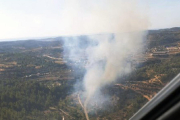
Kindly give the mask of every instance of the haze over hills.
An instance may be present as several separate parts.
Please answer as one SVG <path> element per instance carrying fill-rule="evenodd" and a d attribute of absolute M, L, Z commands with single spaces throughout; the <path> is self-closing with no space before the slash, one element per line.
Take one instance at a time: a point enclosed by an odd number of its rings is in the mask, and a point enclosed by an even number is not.
<path fill-rule="evenodd" d="M 47 37 L 39 38 L 41 37 L 37 38 L 28 38 L 24 39 L 26 38 L 18 39 L 10 39 L 2 40 L 1 43 L 2 41 L 1 45 L 13 43 L 17 44 L 21 44 L 21 46 L 24 42 L 29 41 L 38 41 L 40 45 L 40 42 L 43 42 L 41 43 L 48 41 L 52 42 L 53 41 L 62 41 L 64 37 L 65 38 L 79 37 L 86 36 L 84 37 L 92 36 L 94 35 L 81 35 L 79 36 L 67 36 L 51 37 Z M 150 34 L 154 34 L 152 33 L 157 34 L 158 32 L 158 34 L 162 33 L 160 34 L 171 33 L 177 33 L 177 35 L 180 30 L 180 27 L 175 27 L 171 28 L 163 29 L 152 30 L 144 31 L 147 32 Z M 103 34 L 96 34 L 99 35 L 104 35 L 105 33 Z M 113 35 L 113 33 L 109 33 L 112 35 Z M 32 42 L 32 46 L 34 45 Z M 148 40 L 150 40 L 149 38 Z"/>
<path fill-rule="evenodd" d="M 45 39 L 16 41 L 0 42 L 0 119 L 5 120 L 12 120 L 16 119 L 21 120 L 39 120 L 46 119 L 50 120 L 55 119 L 85 119 L 84 111 L 82 105 L 85 101 L 83 94 L 84 89 L 82 83 L 83 75 L 88 64 L 86 57 L 82 55 L 81 59 L 77 59 L 74 55 L 74 61 L 68 58 L 69 51 L 64 46 L 72 48 L 73 44 L 64 44 L 64 39 L 71 41 L 72 40 L 77 40 L 71 38 L 77 38 L 81 40 L 76 46 L 82 46 L 81 49 L 86 49 L 86 46 L 90 40 L 89 36 L 83 35 L 84 36 L 66 37 L 58 37 Z M 90 119 L 124 120 L 129 118 L 148 101 L 171 80 L 174 76 L 180 72 L 180 27 L 172 28 L 157 30 L 149 30 L 145 41 L 147 47 L 142 54 L 133 57 L 131 64 L 133 71 L 127 75 L 125 75 L 109 85 L 101 88 L 102 96 L 97 96 L 104 101 L 99 102 L 98 99 L 91 104 L 88 112 Z M 107 95 L 109 97 L 105 99 L 103 95 Z M 94 45 L 97 45 L 95 41 Z"/>

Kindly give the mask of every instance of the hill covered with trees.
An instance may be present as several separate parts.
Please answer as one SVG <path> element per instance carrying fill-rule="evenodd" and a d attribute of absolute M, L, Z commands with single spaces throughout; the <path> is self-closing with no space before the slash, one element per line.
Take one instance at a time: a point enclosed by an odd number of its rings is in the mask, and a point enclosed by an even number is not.
<path fill-rule="evenodd" d="M 62 41 L 63 37 L 59 37 L 55 38 L 51 38 L 42 40 L 30 40 L 24 41 L 2 42 L 0 44 L 0 120 L 57 120 L 62 119 L 71 120 L 84 120 L 85 118 L 84 112 L 80 102 L 84 103 L 84 99 L 82 95 L 84 89 L 82 83 L 83 74 L 85 71 L 81 62 L 74 63 L 64 57 L 65 50 L 63 49 L 64 42 Z M 174 77 L 180 72 L 180 58 L 179 49 L 174 53 L 170 51 L 166 56 L 149 56 L 152 52 L 167 51 L 167 47 L 179 47 L 180 39 L 180 28 L 170 28 L 172 29 L 152 30 L 148 32 L 146 43 L 147 41 L 148 48 L 142 56 L 145 60 L 137 62 L 140 64 L 134 66 L 134 71 L 127 75 L 120 78 L 115 82 L 110 85 L 105 87 L 100 90 L 102 92 L 102 96 L 98 96 L 103 98 L 103 95 L 110 96 L 100 105 L 92 104 L 88 112 L 91 120 L 101 119 L 102 120 L 106 119 L 111 120 L 124 120 L 128 119 L 148 101 Z M 87 36 L 78 36 L 84 41 L 78 45 L 83 46 L 83 50 L 88 42 Z"/>

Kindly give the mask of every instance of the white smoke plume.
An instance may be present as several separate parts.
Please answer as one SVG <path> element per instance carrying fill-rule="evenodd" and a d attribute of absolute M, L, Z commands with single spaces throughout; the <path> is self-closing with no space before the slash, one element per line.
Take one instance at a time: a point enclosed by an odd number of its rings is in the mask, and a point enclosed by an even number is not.
<path fill-rule="evenodd" d="M 67 5 L 64 10 L 64 20 L 61 21 L 70 23 L 67 29 L 70 29 L 79 31 L 79 34 L 106 33 L 115 33 L 113 34 L 93 35 L 86 37 L 82 39 L 78 37 L 74 37 L 73 39 L 69 40 L 65 40 L 65 45 L 71 47 L 68 47 L 70 52 L 69 58 L 76 61 L 82 58 L 82 56 L 86 56 L 87 60 L 86 72 L 83 79 L 86 96 L 86 100 L 84 104 L 85 112 L 89 101 L 96 92 L 102 87 L 106 85 L 111 83 L 123 75 L 127 74 L 131 72 L 131 61 L 134 55 L 136 55 L 140 53 L 143 47 L 142 43 L 144 38 L 145 32 L 142 32 L 147 29 L 148 25 L 148 19 L 144 11 L 144 7 L 139 5 L 138 0 L 84 0 L 67 0 Z M 87 38 L 89 43 L 83 48 L 80 43 Z M 86 112 L 86 117 L 88 120 L 88 116 Z"/>
<path fill-rule="evenodd" d="M 93 34 L 102 33 L 114 33 L 134 31 L 141 30 L 145 30 L 147 27 L 149 23 L 146 22 L 148 22 L 147 11 L 147 6 L 142 6 L 140 0 L 66 0 L 63 5 L 63 11 L 61 16 L 62 20 L 61 19 L 60 24 L 62 24 L 66 26 L 65 30 L 64 28 L 64 33 L 71 35 Z"/>

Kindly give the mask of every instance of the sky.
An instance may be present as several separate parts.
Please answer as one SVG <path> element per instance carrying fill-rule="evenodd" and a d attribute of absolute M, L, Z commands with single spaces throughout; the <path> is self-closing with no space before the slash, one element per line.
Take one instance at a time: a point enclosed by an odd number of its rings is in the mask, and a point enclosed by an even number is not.
<path fill-rule="evenodd" d="M 119 5 L 115 4 L 118 0 L 113 1 L 117 1 L 113 3 L 108 3 L 107 0 L 0 0 L 0 41 L 4 40 L 26 38 L 31 38 L 61 36 L 74 35 L 103 33 L 114 32 L 112 26 L 115 26 L 114 21 L 117 22 L 116 18 L 119 18 L 123 12 L 123 6 L 124 2 L 120 2 Z M 137 4 L 137 8 L 145 17 L 145 19 L 148 19 L 148 25 L 147 29 L 155 29 L 175 27 L 180 27 L 180 0 L 126 0 L 132 2 L 137 1 L 132 4 Z M 105 16 L 108 11 L 110 15 Z M 96 12 L 100 10 L 102 12 Z M 117 14 L 119 17 L 116 17 Z M 120 0 L 118 1 L 124 1 Z M 103 15 L 100 14 L 103 13 Z"/>

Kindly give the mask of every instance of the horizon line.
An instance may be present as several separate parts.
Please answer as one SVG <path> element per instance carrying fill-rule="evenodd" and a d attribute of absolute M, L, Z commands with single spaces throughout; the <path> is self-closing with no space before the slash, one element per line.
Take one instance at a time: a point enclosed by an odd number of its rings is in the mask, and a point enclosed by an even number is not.
<path fill-rule="evenodd" d="M 75 36 L 73 37 L 78 36 L 88 36 L 92 35 L 107 34 L 115 34 L 113 33 L 97 33 L 93 34 L 85 34 L 71 35 L 61 35 L 51 36 L 37 37 L 29 37 L 15 38 L 10 38 L 0 39 L 0 42 L 7 42 L 16 41 L 20 41 L 35 40 L 48 39 L 60 37 L 71 37 Z M 180 28 L 180 26 L 176 27 L 174 27 L 164 28 L 150 29 L 148 29 L 144 31 L 158 30 L 169 29 L 176 28 Z"/>

